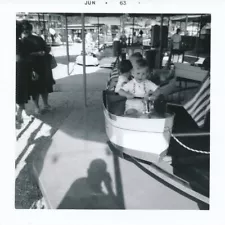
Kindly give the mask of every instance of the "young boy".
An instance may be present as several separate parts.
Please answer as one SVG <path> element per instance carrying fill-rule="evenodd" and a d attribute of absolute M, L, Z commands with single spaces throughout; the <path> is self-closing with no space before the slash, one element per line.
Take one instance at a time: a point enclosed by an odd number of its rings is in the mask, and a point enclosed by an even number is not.
<path fill-rule="evenodd" d="M 130 61 L 128 60 L 123 60 L 120 65 L 120 76 L 118 77 L 118 81 L 116 85 L 115 91 L 117 94 L 120 90 L 124 85 L 124 84 L 128 83 L 131 77 L 131 73 L 132 65 Z"/>
<path fill-rule="evenodd" d="M 137 117 L 141 116 L 146 109 L 146 107 L 142 99 L 135 99 L 135 97 L 139 97 L 147 100 L 149 97 L 153 100 L 160 95 L 160 92 L 157 85 L 147 79 L 147 76 L 149 72 L 147 61 L 143 59 L 140 59 L 136 61 L 136 65 L 135 66 L 132 70 L 132 74 L 134 78 L 126 84 L 120 89 L 119 94 L 127 98 L 125 110 L 125 115 L 129 115 Z"/>

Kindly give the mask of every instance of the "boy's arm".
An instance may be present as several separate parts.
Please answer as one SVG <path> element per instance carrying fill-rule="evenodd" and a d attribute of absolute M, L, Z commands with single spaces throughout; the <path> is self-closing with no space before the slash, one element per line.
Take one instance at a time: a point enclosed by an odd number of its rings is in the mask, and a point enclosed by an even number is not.
<path fill-rule="evenodd" d="M 119 93 L 119 95 L 128 98 L 126 99 L 130 99 L 134 98 L 134 96 L 130 91 L 131 87 L 131 83 L 129 82 L 127 83 L 120 89 L 118 93 Z"/>
<path fill-rule="evenodd" d="M 117 92 L 118 93 L 120 89 L 124 86 L 125 83 L 126 85 L 127 81 L 123 78 L 125 77 L 119 76 L 118 81 L 115 88 L 115 92 Z"/>
<path fill-rule="evenodd" d="M 120 94 L 118 95 L 128 98 L 126 99 L 130 99 L 134 98 L 134 95 L 122 89 L 120 89 L 118 93 Z"/>

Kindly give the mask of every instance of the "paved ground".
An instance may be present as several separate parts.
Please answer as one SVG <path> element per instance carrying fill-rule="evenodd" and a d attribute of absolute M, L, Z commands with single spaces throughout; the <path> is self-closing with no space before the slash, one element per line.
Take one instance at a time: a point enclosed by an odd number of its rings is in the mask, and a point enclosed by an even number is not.
<path fill-rule="evenodd" d="M 53 49 L 53 53 L 56 58 L 59 66 L 52 71 L 57 84 L 56 87 L 62 91 L 50 94 L 49 99 L 49 103 L 53 106 L 53 110 L 51 112 L 45 113 L 38 118 L 34 118 L 33 120 L 26 120 L 24 124 L 20 129 L 16 130 L 17 137 L 16 160 L 16 189 L 15 204 L 16 208 L 30 208 L 35 201 L 41 197 L 41 194 L 33 177 L 31 166 L 28 160 L 37 149 L 43 149 L 48 147 L 48 144 L 51 138 L 74 108 L 83 108 L 83 87 L 82 66 L 74 65 L 75 57 L 80 53 L 81 45 L 77 44 L 70 46 L 71 58 L 70 71 L 74 70 L 69 77 L 67 74 L 67 58 L 65 55 L 66 50 L 65 46 L 55 47 Z M 91 104 L 91 99 L 99 88 L 103 89 L 105 87 L 99 86 L 98 80 L 87 78 L 87 90 L 93 89 L 88 94 L 88 103 Z M 109 71 L 108 69 L 102 69 L 98 67 L 87 67 L 87 76 L 91 77 L 91 73 L 98 71 L 108 77 Z M 33 113 L 33 105 L 31 101 L 27 105 L 27 113 L 32 116 Z M 107 60 L 102 58 L 102 64 L 113 62 L 114 58 L 109 58 Z"/>

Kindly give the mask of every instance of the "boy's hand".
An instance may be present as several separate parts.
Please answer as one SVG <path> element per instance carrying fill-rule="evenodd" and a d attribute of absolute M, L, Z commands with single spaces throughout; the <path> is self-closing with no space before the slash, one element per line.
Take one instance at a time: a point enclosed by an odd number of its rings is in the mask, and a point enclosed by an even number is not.
<path fill-rule="evenodd" d="M 153 101 L 155 101 L 157 97 L 154 95 L 152 95 L 148 97 L 148 100 Z"/>
<path fill-rule="evenodd" d="M 127 99 L 133 99 L 134 97 L 134 95 L 130 93 L 127 93 L 126 96 Z"/>
<path fill-rule="evenodd" d="M 154 92 L 150 90 L 148 93 L 148 96 L 152 95 L 153 93 Z"/>
<path fill-rule="evenodd" d="M 149 98 L 153 93 L 154 92 L 150 91 L 146 94 L 145 93 L 144 100 L 149 100 Z"/>

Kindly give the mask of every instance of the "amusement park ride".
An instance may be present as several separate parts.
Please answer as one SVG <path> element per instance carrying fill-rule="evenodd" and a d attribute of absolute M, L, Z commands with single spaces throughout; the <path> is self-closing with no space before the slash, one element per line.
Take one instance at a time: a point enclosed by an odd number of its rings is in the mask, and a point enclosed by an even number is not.
<path fill-rule="evenodd" d="M 125 104 L 126 98 L 117 95 L 106 88 L 102 93 L 103 107 L 103 113 L 105 121 L 105 129 L 109 142 L 109 147 L 113 153 L 117 153 L 121 157 L 138 163 L 141 162 L 146 164 L 151 168 L 156 169 L 158 176 L 164 174 L 165 179 L 173 180 L 172 185 L 176 186 L 177 179 L 181 183 L 191 183 L 191 187 L 187 188 L 184 184 L 182 192 L 186 192 L 186 194 L 204 205 L 204 208 L 209 208 L 209 141 L 210 137 L 209 120 L 209 112 L 207 115 L 203 128 L 199 128 L 185 109 L 181 101 L 187 91 L 195 92 L 199 96 L 202 87 L 201 83 L 205 85 L 204 81 L 209 83 L 208 72 L 188 67 L 184 69 L 180 64 L 174 64 L 174 75 L 173 79 L 179 80 L 180 86 L 176 87 L 172 92 L 163 98 L 156 99 L 154 102 L 150 101 L 146 101 L 146 110 L 141 118 L 132 118 L 123 116 L 123 113 L 118 114 L 111 110 L 116 103 L 116 107 Z M 86 66 L 90 64 L 94 65 L 98 65 L 98 61 L 93 52 L 93 46 L 88 46 L 88 41 L 82 41 L 82 52 L 85 53 L 77 57 L 77 63 L 83 65 L 84 103 L 84 110 L 87 111 L 86 69 Z M 116 51 L 116 61 L 113 69 L 117 70 L 118 63 L 125 56 L 121 57 L 121 49 Z M 162 55 L 163 51 L 162 40 L 162 24 L 161 22 L 160 35 L 160 45 L 158 49 L 158 55 Z M 82 14 L 82 40 L 85 40 L 85 35 L 84 14 Z M 92 14 L 92 16 L 120 16 L 120 14 Z M 170 80 L 159 84 L 162 88 L 170 84 Z M 163 161 L 167 169 L 160 168 L 160 161 Z M 197 82 L 193 86 L 193 74 L 197 76 Z M 157 62 L 158 70 L 166 70 L 161 68 L 161 62 Z M 171 155 L 171 159 L 168 163 L 165 159 L 167 155 Z M 185 82 L 185 88 L 181 87 L 181 82 Z M 143 14 L 134 14 L 131 16 L 143 16 Z M 161 14 L 161 21 L 164 16 L 171 16 Z M 67 50 L 68 60 L 69 64 L 69 53 Z M 68 16 L 72 16 L 75 14 L 69 14 Z M 174 100 L 172 96 L 176 96 Z M 209 105 L 205 107 L 208 109 Z"/>
<path fill-rule="evenodd" d="M 107 89 L 103 91 L 103 109 L 105 120 L 105 125 L 106 133 L 113 147 L 118 151 L 120 156 L 124 157 L 128 156 L 138 161 L 150 162 L 156 165 L 162 160 L 167 159 L 169 154 L 171 159 L 168 163 L 175 170 L 180 166 L 190 165 L 194 168 L 198 164 L 209 166 L 209 139 L 210 135 L 209 130 L 209 113 L 206 114 L 207 120 L 204 120 L 204 128 L 200 129 L 195 123 L 191 117 L 185 110 L 184 105 L 180 100 L 169 98 L 175 94 L 178 96 L 184 95 L 182 100 L 191 100 L 190 96 L 184 94 L 188 91 L 195 94 L 198 91 L 196 95 L 201 97 L 195 97 L 195 102 L 202 101 L 201 90 L 205 83 L 209 82 L 208 71 L 182 63 L 175 63 L 173 64 L 176 81 L 180 82 L 180 86 L 168 94 L 165 99 L 156 99 L 155 102 L 146 101 L 146 110 L 140 118 L 134 118 L 126 117 L 121 113 L 114 113 L 117 111 L 111 109 L 117 107 L 124 108 L 126 99 L 120 96 L 112 91 Z M 208 173 L 204 174 L 204 171 L 199 172 L 198 175 L 205 177 L 203 188 L 198 183 L 198 191 L 208 196 L 209 192 L 209 180 Z M 117 60 L 115 64 L 115 68 L 119 63 L 119 59 L 123 60 L 123 56 L 120 57 L 121 50 L 118 50 Z M 170 81 L 167 82 L 161 82 L 161 86 L 166 86 Z M 185 84 L 185 88 L 180 88 L 183 80 Z M 162 53 L 162 47 L 158 49 Z M 195 174 L 194 169 L 191 173 Z M 209 109 L 207 104 L 205 107 Z M 196 150 L 198 149 L 205 149 L 203 150 Z M 166 69 L 164 68 L 161 73 Z"/>

